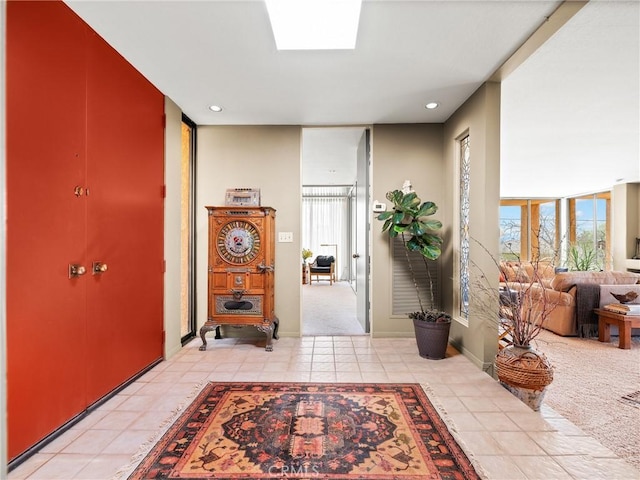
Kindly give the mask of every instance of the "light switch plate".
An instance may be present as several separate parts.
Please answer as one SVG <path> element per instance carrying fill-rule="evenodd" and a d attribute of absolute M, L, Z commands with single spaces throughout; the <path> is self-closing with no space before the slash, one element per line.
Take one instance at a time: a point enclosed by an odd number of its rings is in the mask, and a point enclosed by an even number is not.
<path fill-rule="evenodd" d="M 278 241 L 281 242 L 293 242 L 293 233 L 291 232 L 279 232 L 278 235 Z"/>

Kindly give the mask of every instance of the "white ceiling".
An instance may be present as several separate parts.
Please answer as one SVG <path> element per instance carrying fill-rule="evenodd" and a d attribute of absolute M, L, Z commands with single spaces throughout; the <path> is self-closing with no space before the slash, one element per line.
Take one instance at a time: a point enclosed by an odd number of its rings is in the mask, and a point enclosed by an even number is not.
<path fill-rule="evenodd" d="M 312 127 L 303 129 L 302 140 L 302 183 L 307 186 L 316 185 L 353 185 L 356 178 L 357 168 L 356 158 L 358 145 L 365 129 L 364 127 Z"/>
<path fill-rule="evenodd" d="M 501 153 L 501 193 L 503 197 L 518 197 L 524 191 L 527 197 L 550 197 L 588 193 L 609 189 L 616 183 L 640 182 L 640 2 L 596 2 L 592 1 L 579 12 L 545 44 L 502 83 Z"/>
<path fill-rule="evenodd" d="M 276 51 L 263 0 L 207 1 L 82 1 L 65 2 L 199 125 L 244 124 L 286 124 L 310 126 L 360 126 L 378 123 L 425 123 L 445 121 L 548 17 L 561 2 L 500 0 L 436 1 L 364 0 L 356 49 L 352 51 Z M 638 71 L 639 4 L 635 1 L 591 2 L 503 83 L 503 196 L 558 196 L 611 187 L 611 177 L 640 181 Z M 310 136 L 304 148 L 313 151 L 314 140 L 327 149 L 332 137 L 327 130 Z M 303 166 L 303 172 L 313 172 L 313 183 L 323 171 L 334 170 L 323 164 L 317 171 Z M 434 100 L 440 103 L 438 110 L 425 110 L 424 103 Z M 225 109 L 217 115 L 206 108 L 214 102 Z M 335 173 L 324 183 L 343 183 Z M 536 184 L 554 188 L 550 193 L 537 188 Z M 347 164 L 332 154 L 337 167 Z M 328 162 L 323 154 L 318 162 Z"/>

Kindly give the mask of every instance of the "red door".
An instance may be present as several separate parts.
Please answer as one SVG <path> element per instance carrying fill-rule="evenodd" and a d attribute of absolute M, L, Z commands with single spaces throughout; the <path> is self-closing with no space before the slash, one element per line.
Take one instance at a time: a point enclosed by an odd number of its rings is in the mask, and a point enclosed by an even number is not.
<path fill-rule="evenodd" d="M 163 208 L 164 156 L 164 96 L 150 85 L 148 81 L 127 63 L 97 35 L 91 33 L 89 40 L 87 95 L 88 111 L 87 131 L 88 157 L 87 183 L 90 191 L 88 198 L 88 253 L 90 262 L 104 262 L 107 270 L 88 279 L 88 344 L 90 352 L 87 384 L 90 401 L 96 400 L 162 356 L 163 304 Z"/>
<path fill-rule="evenodd" d="M 85 217 L 86 207 L 85 197 L 74 195 L 74 186 L 84 186 L 86 160 L 85 143 L 84 46 L 85 28 L 56 3 L 39 2 L 37 9 L 28 2 L 7 2 L 7 214 L 7 349 L 9 458 L 15 456 L 85 408 L 84 381 L 86 328 L 85 321 L 86 278 L 68 279 L 68 263 L 85 265 L 86 229 Z"/>
<path fill-rule="evenodd" d="M 162 193 L 164 156 L 163 95 L 109 47 L 62 2 L 33 2 L 11 1 L 7 5 L 7 349 L 8 456 L 12 460 L 162 356 L 163 252 L 163 202 Z M 82 265 L 88 272 L 77 278 L 69 278 L 69 263 Z M 109 270 L 93 276 L 91 271 L 93 261 L 105 262 Z"/>

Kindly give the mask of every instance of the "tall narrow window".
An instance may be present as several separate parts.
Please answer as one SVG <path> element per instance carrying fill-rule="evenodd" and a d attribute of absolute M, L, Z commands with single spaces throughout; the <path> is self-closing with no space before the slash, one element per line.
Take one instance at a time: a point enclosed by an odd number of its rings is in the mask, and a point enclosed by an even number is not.
<path fill-rule="evenodd" d="M 611 266 L 610 241 L 610 231 L 609 213 L 610 207 L 610 192 L 604 192 L 591 195 L 569 199 L 569 241 L 568 266 L 575 270 L 608 270 Z"/>
<path fill-rule="evenodd" d="M 320 255 L 332 255 L 336 260 L 335 266 L 337 281 L 344 280 L 348 278 L 349 255 L 349 195 L 352 189 L 352 185 L 338 185 L 334 186 L 303 186 L 302 193 L 302 229 L 301 236 L 303 248 L 309 248 L 313 253 L 313 257 Z"/>
<path fill-rule="evenodd" d="M 535 226 L 532 227 L 533 240 L 537 243 L 536 247 L 538 255 L 538 259 L 551 262 L 556 265 L 559 261 L 559 230 L 558 226 L 559 206 L 559 202 L 554 200 L 539 203 L 538 208 L 538 212 L 539 216 L 536 223 L 538 229 L 536 233 Z"/>
<path fill-rule="evenodd" d="M 500 250 L 501 259 L 511 261 L 520 259 L 522 235 L 522 211 L 521 206 L 517 205 L 500 205 Z"/>
<path fill-rule="evenodd" d="M 462 318 L 468 319 L 469 315 L 469 282 L 470 278 L 469 271 L 469 230 L 470 186 L 470 146 L 469 137 L 467 134 L 460 142 L 460 224 L 460 263 L 459 267 L 460 277 L 460 314 Z"/>
<path fill-rule="evenodd" d="M 196 124 L 183 114 L 182 123 L 181 148 L 181 253 L 180 257 L 181 267 L 181 336 L 183 344 L 195 336 L 196 327 L 195 314 L 195 278 L 194 231 L 193 227 L 195 194 L 194 189 L 195 181 L 194 177 L 195 165 L 195 146 Z"/>

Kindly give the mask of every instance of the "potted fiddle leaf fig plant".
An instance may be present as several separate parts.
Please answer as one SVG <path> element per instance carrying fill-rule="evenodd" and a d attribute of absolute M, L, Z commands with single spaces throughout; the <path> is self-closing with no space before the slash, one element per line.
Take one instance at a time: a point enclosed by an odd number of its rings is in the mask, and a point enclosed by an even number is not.
<path fill-rule="evenodd" d="M 445 358 L 451 322 L 451 316 L 446 312 L 434 308 L 435 303 L 433 285 L 427 261 L 437 260 L 441 256 L 442 239 L 437 233 L 442 227 L 442 223 L 437 220 L 428 218 L 436 213 L 438 208 L 434 202 L 430 201 L 423 202 L 410 187 L 405 189 L 389 191 L 386 195 L 387 200 L 393 203 L 392 210 L 379 214 L 376 219 L 384 222 L 381 232 L 386 232 L 392 240 L 400 238 L 403 244 L 408 269 L 415 288 L 418 303 L 420 310 L 408 313 L 408 317 L 413 320 L 417 343 L 420 356 L 430 359 L 440 359 Z M 428 279 L 428 292 L 431 302 L 429 308 L 425 308 L 421 294 L 421 286 L 417 280 L 417 276 L 410 258 L 410 252 L 416 252 L 420 254 Z"/>

